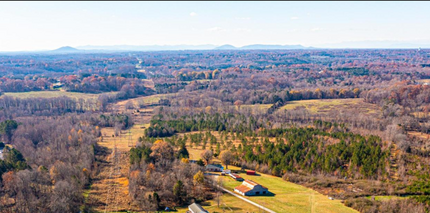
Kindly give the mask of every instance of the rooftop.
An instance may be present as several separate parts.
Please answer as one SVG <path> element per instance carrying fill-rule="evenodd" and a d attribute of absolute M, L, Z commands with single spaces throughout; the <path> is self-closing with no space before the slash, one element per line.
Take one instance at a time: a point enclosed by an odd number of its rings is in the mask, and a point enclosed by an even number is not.
<path fill-rule="evenodd" d="M 267 187 L 262 186 L 262 185 L 255 182 L 251 180 L 246 180 L 243 182 L 245 182 L 253 186 L 260 185 L 262 187 L 267 189 Z"/>
<path fill-rule="evenodd" d="M 188 207 L 190 211 L 191 210 L 194 213 L 208 213 L 208 211 L 207 211 L 202 207 L 198 204 L 194 203 L 192 204 Z"/>
<path fill-rule="evenodd" d="M 242 184 L 243 185 L 240 185 L 236 187 L 235 186 L 235 190 L 237 190 L 243 193 L 245 193 L 253 189 L 250 188 L 248 187 L 247 186 Z"/>

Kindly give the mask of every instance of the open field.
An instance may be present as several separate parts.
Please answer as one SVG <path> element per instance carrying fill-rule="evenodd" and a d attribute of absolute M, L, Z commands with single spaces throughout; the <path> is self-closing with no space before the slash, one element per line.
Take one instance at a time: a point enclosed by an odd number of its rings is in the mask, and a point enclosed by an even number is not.
<path fill-rule="evenodd" d="M 156 94 L 158 95 L 145 96 L 129 99 L 117 102 L 114 106 L 115 109 L 124 111 L 126 110 L 125 107 L 126 103 L 130 102 L 131 101 L 134 105 L 136 107 L 140 105 L 141 104 L 149 105 L 154 104 L 158 104 L 158 101 L 163 98 L 167 98 L 173 96 L 173 94 Z"/>
<path fill-rule="evenodd" d="M 145 128 L 149 126 L 149 124 L 135 124 L 128 130 L 122 130 L 120 135 L 115 137 L 113 137 L 114 133 L 114 128 L 112 127 L 103 128 L 101 129 L 102 137 L 98 143 L 100 145 L 106 147 L 110 149 L 114 148 L 114 144 L 116 143 L 117 148 L 121 150 L 122 151 L 127 151 L 131 148 L 131 144 L 134 147 L 139 137 L 143 136 Z M 129 131 L 130 129 L 130 133 L 129 135 Z"/>
<path fill-rule="evenodd" d="M 240 175 L 245 179 L 249 179 L 261 184 L 264 186 L 269 188 L 269 191 L 275 194 L 275 196 L 246 197 L 255 202 L 277 212 L 295 212 L 334 213 L 338 213 L 358 212 L 353 209 L 346 207 L 338 200 L 331 200 L 326 196 L 306 187 L 283 180 L 282 178 L 264 174 L 259 174 L 259 176 L 253 176 L 242 173 Z M 225 188 L 232 190 L 242 183 L 227 177 L 223 177 L 224 184 Z M 203 150 L 195 148 L 188 148 L 190 155 L 190 159 L 196 160 L 200 159 L 200 154 Z M 230 200 L 238 200 L 235 202 L 243 202 L 232 196 L 223 195 L 223 202 L 231 202 Z M 244 212 L 252 212 L 253 210 L 247 208 L 252 205 L 245 203 L 246 207 L 242 207 Z M 233 166 L 229 166 L 229 169 L 240 170 L 240 168 Z M 220 163 L 218 159 L 214 159 L 213 163 Z"/>
<path fill-rule="evenodd" d="M 86 198 L 86 205 L 90 206 L 97 212 L 116 212 L 120 211 L 122 212 L 131 210 L 133 213 L 138 208 L 132 205 L 130 205 L 131 201 L 128 190 L 128 175 L 130 166 L 129 163 L 129 150 L 136 145 L 139 137 L 144 135 L 144 131 L 149 125 L 149 120 L 152 115 L 152 108 L 148 109 L 144 109 L 149 113 L 142 115 L 139 112 L 135 118 L 134 116 L 135 123 L 132 127 L 126 130 L 122 130 L 118 136 L 113 137 L 115 131 L 113 127 L 102 128 L 101 131 L 102 136 L 99 138 L 98 145 L 107 148 L 108 153 L 98 156 L 100 172 L 96 174 L 90 189 L 85 191 L 84 195 Z M 115 154 L 115 146 L 117 151 Z"/>
<path fill-rule="evenodd" d="M 144 124 L 135 124 L 128 130 L 122 130 L 119 136 L 113 137 L 114 133 L 114 128 L 111 127 L 103 128 L 101 130 L 102 135 L 97 144 L 108 149 L 109 155 L 99 156 L 97 157 L 102 159 L 99 162 L 100 172 L 95 177 L 90 189 L 84 192 L 84 196 L 86 196 L 86 204 L 92 207 L 94 211 L 101 212 L 105 210 L 109 212 L 125 211 L 136 208 L 130 205 L 131 200 L 128 195 L 128 187 L 129 159 L 128 151 L 133 147 L 134 147 L 139 137 L 143 135 L 144 127 L 150 126 L 148 122 Z M 115 145 L 117 151 L 116 156 L 114 151 Z M 115 161 L 115 156 L 117 157 Z"/>
<path fill-rule="evenodd" d="M 347 207 L 342 204 L 340 200 L 331 200 L 326 196 L 319 193 L 311 189 L 289 182 L 285 181 L 281 178 L 264 174 L 260 174 L 256 176 L 252 175 L 246 175 L 244 172 L 239 175 L 245 179 L 252 180 L 268 188 L 270 192 L 274 194 L 273 196 L 252 196 L 246 197 L 250 200 L 267 207 L 277 212 L 285 212 L 306 213 L 310 212 L 315 213 L 340 213 L 357 212 L 356 210 Z M 225 188 L 232 190 L 242 183 L 226 176 L 222 176 Z M 228 168 L 238 170 L 238 167 L 231 166 Z"/>
<path fill-rule="evenodd" d="M 4 96 L 8 96 L 25 99 L 26 98 L 52 98 L 65 96 L 70 98 L 74 98 L 77 99 L 82 98 L 86 100 L 91 99 L 96 99 L 102 94 L 116 94 L 116 92 L 102 93 L 98 94 L 80 93 L 76 92 L 56 91 L 33 91 L 29 92 L 22 92 L 12 93 L 10 92 L 4 93 Z"/>
<path fill-rule="evenodd" d="M 352 111 L 358 113 L 373 114 L 377 115 L 380 111 L 377 105 L 366 103 L 360 98 L 355 99 L 322 99 L 308 100 L 292 101 L 288 102 L 282 107 L 278 110 L 290 110 L 303 108 L 308 110 L 309 112 L 314 114 L 319 113 L 323 113 L 338 112 L 342 110 L 345 111 Z"/>
<path fill-rule="evenodd" d="M 392 196 L 374 196 L 375 200 L 378 201 L 385 201 L 395 199 L 408 199 L 408 197 Z M 372 196 L 368 196 L 365 198 L 369 199 L 372 199 Z"/>

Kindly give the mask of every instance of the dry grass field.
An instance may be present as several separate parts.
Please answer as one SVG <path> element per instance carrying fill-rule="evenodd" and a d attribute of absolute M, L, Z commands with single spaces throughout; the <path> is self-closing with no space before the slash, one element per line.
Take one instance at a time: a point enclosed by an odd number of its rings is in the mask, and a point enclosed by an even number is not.
<path fill-rule="evenodd" d="M 290 110 L 303 108 L 308 110 L 309 112 L 314 114 L 319 113 L 331 113 L 331 112 L 335 113 L 339 111 L 352 111 L 357 113 L 372 114 L 377 115 L 380 111 L 377 105 L 366 103 L 361 99 L 328 99 L 308 100 L 292 101 L 288 102 L 282 107 L 278 110 Z"/>
<path fill-rule="evenodd" d="M 172 94 L 156 94 L 158 95 L 145 96 L 129 99 L 115 103 L 116 107 L 121 108 L 125 108 L 126 103 L 130 101 L 136 106 L 137 106 L 141 103 L 147 105 L 153 104 L 157 104 L 160 99 L 165 98 L 172 96 Z"/>
<path fill-rule="evenodd" d="M 99 141 L 98 144 L 104 147 L 106 147 L 110 149 L 114 148 L 115 143 L 117 147 L 117 148 L 121 150 L 122 151 L 128 151 L 131 147 L 135 145 L 138 140 L 138 138 L 144 135 L 144 132 L 145 128 L 149 126 L 149 124 L 135 124 L 128 130 L 122 130 L 120 134 L 120 135 L 113 137 L 114 133 L 114 128 L 112 127 L 102 128 L 101 130 L 102 136 Z"/>

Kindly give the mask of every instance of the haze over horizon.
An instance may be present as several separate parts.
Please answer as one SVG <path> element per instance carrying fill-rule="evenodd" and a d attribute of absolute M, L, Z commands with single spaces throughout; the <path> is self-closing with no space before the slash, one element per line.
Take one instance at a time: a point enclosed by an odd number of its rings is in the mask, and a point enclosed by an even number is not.
<path fill-rule="evenodd" d="M 64 46 L 80 47 L 89 45 L 96 46 L 129 45 L 137 46 L 148 45 L 210 45 L 219 46 L 227 44 L 238 47 L 255 44 L 288 45 L 299 45 L 323 48 L 430 48 L 430 29 L 425 27 L 430 20 L 430 15 L 427 11 L 430 7 L 430 2 L 0 2 L 0 27 L 5 33 L 0 34 L 0 52 L 17 51 L 51 50 Z"/>

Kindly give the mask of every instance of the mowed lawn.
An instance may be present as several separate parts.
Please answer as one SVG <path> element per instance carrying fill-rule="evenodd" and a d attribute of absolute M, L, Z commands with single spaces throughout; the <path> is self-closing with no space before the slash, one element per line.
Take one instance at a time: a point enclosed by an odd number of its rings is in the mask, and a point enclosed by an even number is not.
<path fill-rule="evenodd" d="M 252 180 L 268 188 L 270 192 L 274 193 L 274 196 L 265 196 L 245 197 L 276 212 L 295 213 L 357 213 L 359 212 L 342 204 L 340 200 L 331 200 L 326 196 L 306 187 L 286 181 L 279 177 L 258 173 L 258 176 L 247 175 L 244 173 L 239 173 L 242 178 Z M 223 202 L 230 203 L 231 207 L 239 208 L 233 212 L 258 212 L 258 209 L 253 206 L 230 195 L 224 194 L 222 197 Z M 242 183 L 225 176 L 219 176 L 223 178 L 224 187 L 233 191 L 233 189 Z M 203 150 L 199 149 L 187 148 L 191 155 L 191 159 L 196 160 L 201 159 L 200 154 Z M 229 169 L 236 170 L 240 170 L 240 167 L 229 166 Z M 212 163 L 220 163 L 219 159 L 213 159 Z"/>
<path fill-rule="evenodd" d="M 290 110 L 303 108 L 308 110 L 311 113 L 322 113 L 337 112 L 341 110 L 346 111 L 353 110 L 357 112 L 369 114 L 378 114 L 380 110 L 377 105 L 364 102 L 360 97 L 355 99 L 317 99 L 311 100 L 289 101 L 282 107 L 278 110 Z"/>
<path fill-rule="evenodd" d="M 263 211 L 256 207 L 247 203 L 246 202 L 235 197 L 229 194 L 226 193 L 221 196 L 220 205 L 218 208 L 218 203 L 214 200 L 209 200 L 202 203 L 199 203 L 204 209 L 211 213 L 220 212 L 218 213 L 227 212 L 248 213 L 255 212 L 255 213 L 259 212 L 263 212 Z M 186 213 L 188 209 L 187 207 L 186 207 L 175 208 L 179 211 L 176 212 L 182 213 Z"/>
<path fill-rule="evenodd" d="M 8 96 L 25 99 L 28 98 L 52 98 L 65 96 L 71 98 L 79 99 L 81 98 L 86 100 L 91 99 L 96 99 L 102 94 L 114 94 L 117 92 L 103 93 L 98 94 L 82 93 L 75 92 L 57 91 L 31 91 L 29 92 L 8 92 L 4 93 L 4 96 Z"/>
<path fill-rule="evenodd" d="M 252 180 L 268 188 L 270 192 L 274 194 L 273 196 L 251 196 L 245 197 L 276 212 L 307 213 L 356 213 L 359 212 L 342 204 L 340 200 L 332 200 L 328 199 L 328 196 L 323 195 L 311 189 L 286 181 L 281 178 L 269 175 L 259 174 L 257 176 L 247 175 L 244 173 L 239 173 L 242 178 Z M 225 188 L 232 190 L 242 183 L 231 178 L 226 176 L 222 176 Z M 230 166 L 229 169 L 238 169 L 240 168 Z"/>

